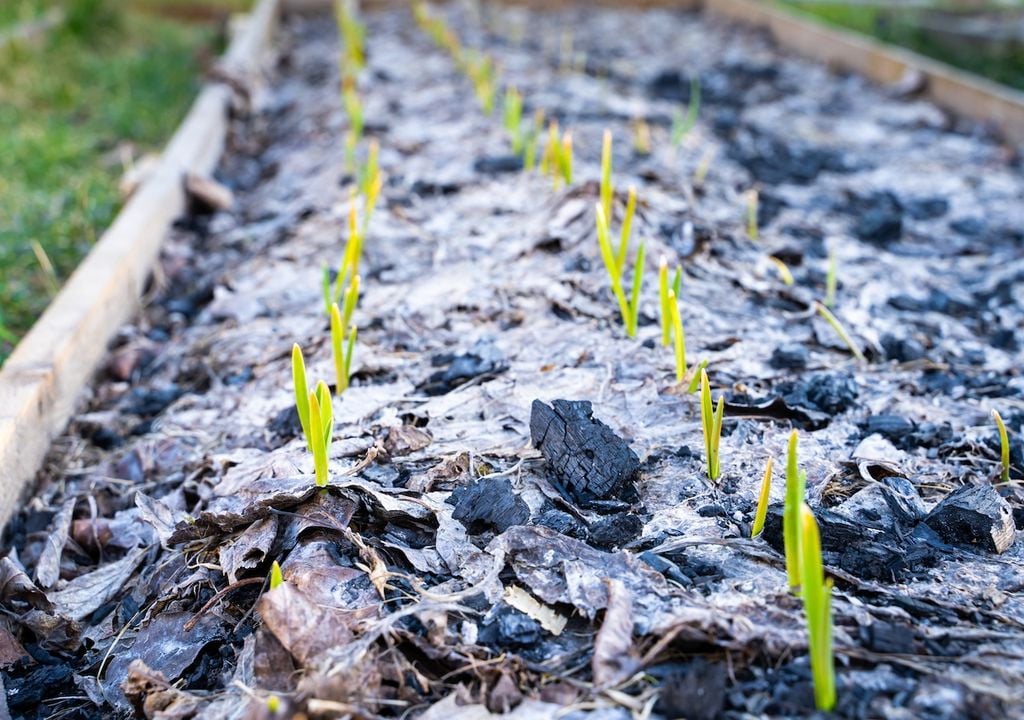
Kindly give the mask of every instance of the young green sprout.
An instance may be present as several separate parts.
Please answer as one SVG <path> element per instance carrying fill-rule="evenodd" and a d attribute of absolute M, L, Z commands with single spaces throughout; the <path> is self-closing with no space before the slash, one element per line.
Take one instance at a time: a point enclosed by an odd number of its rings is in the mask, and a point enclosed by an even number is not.
<path fill-rule="evenodd" d="M 819 302 L 814 302 L 815 307 L 820 316 L 832 327 L 840 338 L 847 346 L 855 357 L 862 362 L 866 362 L 866 358 L 858 346 L 853 341 L 851 337 L 838 319 L 829 309 Z"/>
<path fill-rule="evenodd" d="M 714 159 L 717 153 L 716 147 L 712 146 L 707 149 L 702 156 L 700 162 L 695 170 L 692 183 L 695 188 L 699 188 L 703 186 Z"/>
<path fill-rule="evenodd" d="M 751 538 L 756 537 L 760 535 L 763 530 L 766 518 L 769 500 L 773 466 L 773 458 L 769 456 L 766 463 L 766 466 L 760 490 L 759 497 L 751 532 Z"/>
<path fill-rule="evenodd" d="M 676 381 L 679 385 L 684 381 L 687 369 L 686 362 L 685 337 L 676 295 L 674 290 L 670 289 L 667 295 L 667 302 L 671 319 L 672 334 L 674 339 L 674 350 L 676 374 Z"/>
<path fill-rule="evenodd" d="M 347 68 L 356 71 L 365 66 L 365 27 L 358 19 L 354 0 L 335 0 L 335 14 L 337 24 L 344 48 L 344 53 L 343 57 Z"/>
<path fill-rule="evenodd" d="M 789 440 L 787 458 L 785 496 L 783 512 L 783 531 L 785 556 L 788 581 L 791 591 L 795 592 L 801 583 L 800 534 L 800 509 L 805 497 L 806 475 L 798 466 L 798 431 L 792 430 Z"/>
<path fill-rule="evenodd" d="M 610 222 L 612 215 L 612 207 L 613 187 L 611 181 L 612 157 L 612 138 L 611 131 L 606 129 L 603 134 L 601 167 L 600 190 L 600 204 L 604 212 L 604 216 Z"/>
<path fill-rule="evenodd" d="M 747 201 L 746 205 L 747 225 L 747 233 L 749 238 L 754 241 L 758 241 L 758 208 L 759 202 L 758 191 L 755 189 L 750 189 L 746 195 Z"/>
<path fill-rule="evenodd" d="M 700 374 L 701 391 L 700 407 L 706 453 L 707 469 L 708 478 L 713 481 L 717 480 L 720 474 L 719 446 L 724 412 L 724 396 L 720 395 L 717 402 L 717 406 L 713 407 L 709 381 L 706 370 L 701 369 Z"/>
<path fill-rule="evenodd" d="M 560 137 L 558 122 L 553 120 L 549 123 L 547 140 L 541 158 L 540 168 L 542 173 L 551 176 L 556 190 L 562 182 L 567 186 L 572 184 L 573 153 L 572 135 L 568 131 Z"/>
<path fill-rule="evenodd" d="M 808 634 L 808 641 L 816 707 L 823 712 L 830 712 L 836 704 L 835 676 L 832 638 L 831 599 L 832 581 L 824 578 L 818 525 L 811 510 L 804 502 L 800 504 L 800 547 L 802 591 Z"/>
<path fill-rule="evenodd" d="M 787 265 L 780 259 L 775 256 L 768 256 L 769 261 L 775 266 L 783 282 L 787 286 L 793 286 L 794 282 L 794 278 Z"/>
<path fill-rule="evenodd" d="M 280 586 L 284 583 L 283 575 L 279 563 L 275 560 L 272 564 L 269 579 L 269 589 L 273 590 Z"/>
<path fill-rule="evenodd" d="M 522 127 L 522 109 L 523 103 L 522 96 L 515 87 L 510 87 L 505 91 L 503 121 L 504 127 L 509 136 L 513 154 L 519 155 L 523 152 L 524 142 Z"/>
<path fill-rule="evenodd" d="M 622 284 L 622 269 L 617 263 L 611 243 L 608 223 L 602 206 L 599 202 L 595 207 L 597 232 L 601 255 L 610 279 L 613 293 L 617 299 L 628 337 L 636 337 L 639 312 L 639 297 L 643 276 L 644 254 L 644 242 L 639 244 L 635 260 L 631 296 L 627 299 Z"/>
<path fill-rule="evenodd" d="M 353 279 L 353 285 L 344 291 L 343 310 L 336 302 L 331 305 L 330 323 L 331 335 L 331 343 L 336 375 L 336 389 L 339 396 L 349 387 L 352 360 L 357 334 L 357 327 L 350 322 L 358 298 L 359 286 L 359 275 Z M 348 337 L 346 342 L 345 333 L 348 328 Z"/>
<path fill-rule="evenodd" d="M 1002 482 L 1008 482 L 1010 478 L 1010 448 L 1008 436 L 1006 428 L 1001 416 L 997 410 L 993 409 L 990 414 L 996 424 L 1000 440 L 1001 452 L 1001 474 L 1000 478 Z"/>
<path fill-rule="evenodd" d="M 691 80 L 689 102 L 685 116 L 679 108 L 674 115 L 670 138 L 672 146 L 678 147 L 686 135 L 695 127 L 700 107 L 700 84 L 698 78 L 694 77 Z"/>
<path fill-rule="evenodd" d="M 539 139 L 543 131 L 543 127 L 545 116 L 542 108 L 538 108 L 535 112 L 533 126 L 528 130 L 525 138 L 523 152 L 524 170 L 531 173 L 537 164 L 537 150 Z"/>
<path fill-rule="evenodd" d="M 701 372 L 707 369 L 709 362 L 707 359 L 703 359 L 693 370 L 690 383 L 687 390 L 687 394 L 695 394 L 700 388 Z"/>
<path fill-rule="evenodd" d="M 636 154 L 642 156 L 646 156 L 650 154 L 651 150 L 651 136 L 650 127 L 644 118 L 638 118 L 632 123 L 633 131 L 633 147 Z"/>
<path fill-rule="evenodd" d="M 829 247 L 828 258 L 828 263 L 826 279 L 826 292 L 823 304 L 827 308 L 831 309 L 835 306 L 837 291 L 838 260 L 836 252 L 835 243 Z"/>
<path fill-rule="evenodd" d="M 300 347 L 295 343 L 292 353 L 292 362 L 293 380 L 297 411 L 308 448 L 313 455 L 317 487 L 325 487 L 328 480 L 328 451 L 333 433 L 333 417 L 331 395 L 328 386 L 322 381 L 318 382 L 314 391 L 309 393 L 303 354 Z"/>
<path fill-rule="evenodd" d="M 669 291 L 671 291 L 678 300 L 681 288 L 681 267 L 677 266 L 671 284 L 669 283 L 667 260 L 663 255 L 659 262 L 659 294 L 661 313 L 662 345 L 667 347 L 671 341 L 673 329 L 673 322 L 669 302 Z"/>
<path fill-rule="evenodd" d="M 631 185 L 628 192 L 626 211 L 624 217 L 620 235 L 618 253 L 616 257 L 620 273 L 624 271 L 625 262 L 629 244 L 631 233 L 632 224 L 635 213 L 637 201 L 637 192 L 635 186 Z"/>
<path fill-rule="evenodd" d="M 344 81 L 342 94 L 343 104 L 349 120 L 349 128 L 345 135 L 345 162 L 347 170 L 355 170 L 356 149 L 362 137 L 364 124 L 362 105 L 354 84 L 350 77 Z"/>

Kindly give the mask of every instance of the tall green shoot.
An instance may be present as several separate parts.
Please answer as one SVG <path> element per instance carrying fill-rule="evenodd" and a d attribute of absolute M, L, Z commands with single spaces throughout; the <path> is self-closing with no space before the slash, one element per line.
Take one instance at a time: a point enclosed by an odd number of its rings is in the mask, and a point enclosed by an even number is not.
<path fill-rule="evenodd" d="M 788 580 L 791 591 L 795 592 L 801 583 L 800 548 L 800 507 L 804 501 L 806 484 L 806 475 L 798 466 L 798 433 L 793 429 L 789 440 L 787 457 L 785 498 L 783 512 L 783 527 L 784 547 Z"/>
<path fill-rule="evenodd" d="M 717 480 L 720 475 L 720 464 L 719 449 L 724 410 L 724 396 L 720 395 L 717 402 L 717 406 L 713 406 L 709 382 L 706 370 L 701 369 L 701 397 L 700 401 L 701 415 L 705 447 L 708 478 L 713 481 Z"/>
<path fill-rule="evenodd" d="M 342 308 L 336 302 L 331 305 L 330 323 L 331 335 L 331 343 L 336 375 L 336 390 L 339 397 L 349 386 L 352 361 L 357 334 L 357 327 L 350 322 L 358 297 L 359 276 L 355 276 L 354 284 L 345 290 Z M 348 334 L 346 341 L 346 330 Z"/>
<path fill-rule="evenodd" d="M 866 363 L 866 358 L 861 350 L 854 342 L 845 328 L 839 320 L 829 309 L 819 302 L 815 302 L 814 305 L 819 315 L 830 325 L 840 338 L 847 346 L 853 355 L 861 362 Z"/>
<path fill-rule="evenodd" d="M 334 424 L 331 393 L 329 387 L 322 380 L 317 383 L 315 390 L 309 394 L 309 412 L 311 451 L 313 456 L 317 487 L 325 487 L 329 480 L 328 468 L 329 454 L 329 449 L 333 433 Z"/>
<path fill-rule="evenodd" d="M 759 497 L 751 532 L 751 538 L 756 537 L 760 535 L 763 530 L 765 524 L 770 494 L 773 466 L 773 459 L 770 455 L 767 460 L 760 490 Z"/>
<path fill-rule="evenodd" d="M 612 248 L 607 220 L 602 207 L 599 202 L 595 207 L 598 240 L 602 258 L 609 276 L 613 292 L 619 305 L 620 311 L 628 337 L 636 337 L 638 323 L 640 286 L 643 278 L 644 244 L 640 243 L 636 255 L 633 279 L 633 285 L 631 289 L 631 298 L 627 298 L 622 285 L 622 272 L 618 265 Z"/>
<path fill-rule="evenodd" d="M 669 303 L 669 291 L 671 290 L 677 299 L 681 289 L 681 267 L 677 266 L 671 284 L 668 279 L 668 267 L 667 260 L 663 255 L 659 262 L 659 294 L 661 313 L 662 345 L 667 346 L 671 343 L 673 322 L 671 315 Z"/>
<path fill-rule="evenodd" d="M 819 711 L 828 712 L 834 709 L 836 702 L 835 676 L 832 635 L 831 601 L 832 581 L 824 578 L 820 541 L 819 528 L 812 512 L 805 502 L 800 505 L 801 534 L 800 543 L 802 591 L 808 634 L 808 641 L 816 707 Z"/>
<path fill-rule="evenodd" d="M 837 291 L 838 260 L 834 242 L 829 248 L 828 257 L 828 264 L 826 278 L 826 293 L 823 303 L 825 307 L 831 309 L 835 307 Z"/>
<path fill-rule="evenodd" d="M 681 110 L 677 109 L 674 115 L 670 138 L 671 144 L 676 147 L 680 145 L 685 136 L 695 127 L 698 117 L 701 99 L 700 92 L 700 84 L 697 77 L 692 77 L 690 87 L 690 93 L 687 110 L 684 116 Z"/>
<path fill-rule="evenodd" d="M 1010 479 L 1010 446 L 1006 427 L 1000 414 L 997 410 L 993 409 L 991 415 L 996 425 L 1000 440 L 1001 454 L 1001 473 L 1000 478 L 1002 482 L 1008 482 Z"/>
<path fill-rule="evenodd" d="M 520 155 L 524 148 L 524 141 L 522 127 L 522 115 L 523 101 L 522 96 L 516 88 L 510 87 L 505 91 L 503 121 L 504 127 L 509 136 L 513 154 Z"/>
<path fill-rule="evenodd" d="M 607 129 L 603 133 L 601 167 L 600 190 L 600 204 L 603 210 L 605 218 L 610 222 L 612 217 L 612 206 L 613 188 L 611 180 L 612 162 L 612 138 L 611 131 Z"/>
<path fill-rule="evenodd" d="M 757 189 L 750 189 L 746 196 L 747 201 L 746 205 L 747 225 L 747 233 L 749 238 L 753 241 L 757 241 L 759 236 L 758 221 L 758 217 L 759 195 Z"/>

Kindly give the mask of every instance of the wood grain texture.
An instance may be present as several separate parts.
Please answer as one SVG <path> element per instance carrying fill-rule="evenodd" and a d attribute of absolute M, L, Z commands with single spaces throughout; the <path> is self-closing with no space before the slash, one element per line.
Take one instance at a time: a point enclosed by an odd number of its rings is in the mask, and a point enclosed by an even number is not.
<path fill-rule="evenodd" d="M 105 355 L 110 337 L 137 309 L 140 296 L 171 223 L 182 214 L 185 204 L 184 178 L 187 172 L 202 175 L 212 173 L 224 149 L 232 90 L 220 83 L 207 85 L 198 96 L 186 118 L 165 149 L 159 167 L 135 193 L 0 370 L 0 523 L 5 523 L 35 476 L 52 440 L 62 431 L 73 413 L 82 390 Z M 242 31 L 236 36 L 223 61 L 229 72 L 241 74 L 254 71 L 268 45 L 279 10 L 278 0 L 260 0 Z"/>

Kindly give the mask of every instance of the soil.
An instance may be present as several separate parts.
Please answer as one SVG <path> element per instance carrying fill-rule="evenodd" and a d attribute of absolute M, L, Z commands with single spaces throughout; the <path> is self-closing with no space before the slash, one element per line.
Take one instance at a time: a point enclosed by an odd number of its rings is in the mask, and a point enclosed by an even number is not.
<path fill-rule="evenodd" d="M 792 427 L 832 579 L 839 718 L 1024 718 L 1024 582 L 1021 339 L 1024 306 L 1024 179 L 1019 156 L 987 128 L 953 120 L 932 105 L 789 56 L 758 32 L 685 12 L 571 9 L 550 13 L 453 5 L 443 12 L 464 43 L 495 55 L 504 82 L 573 132 L 576 177 L 568 190 L 515 168 L 499 117 L 481 114 L 468 81 L 401 8 L 368 12 L 368 66 L 359 79 L 369 134 L 380 140 L 385 187 L 367 239 L 353 386 L 336 400 L 329 489 L 319 492 L 294 408 L 290 364 L 292 342 L 304 347 L 310 378 L 334 378 L 320 287 L 321 266 L 340 262 L 352 178 L 344 172 L 336 32 L 330 16 L 287 20 L 276 70 L 237 119 L 218 179 L 234 192 L 234 208 L 181 221 L 166 246 L 143 313 L 121 332 L 75 420 L 54 445 L 37 492 L 6 529 L 0 660 L 10 715 L 25 718 L 261 718 L 276 695 L 282 716 L 482 718 L 508 710 L 515 717 L 801 717 L 814 714 L 802 605 L 787 589 L 780 530 L 783 477 L 777 470 L 765 534 L 748 538 L 766 458 L 781 468 Z M 593 231 L 601 135 L 613 130 L 617 218 L 631 183 L 639 190 L 634 236 L 645 239 L 648 258 L 637 339 L 626 338 Z M 706 359 L 714 393 L 727 398 L 719 481 L 707 480 L 698 399 L 675 384 L 674 362 L 659 329 L 656 261 L 663 255 L 683 269 L 681 305 L 691 362 Z M 813 307 L 824 296 L 829 247 L 838 259 L 837 314 L 869 361 L 861 364 Z M 703 88 L 699 122 L 677 149 L 668 142 L 672 113 L 688 99 L 691 75 Z M 1001 483 L 992 407 L 1003 413 L 1012 441 L 1010 483 Z M 652 154 L 635 152 L 630 127 L 640 117 L 652 128 Z M 759 189 L 759 239 L 747 238 L 746 193 Z M 286 582 L 272 591 L 265 581 L 277 559 Z M 785 286 L 769 256 L 785 261 L 796 282 Z M 707 179 L 695 188 L 694 171 L 713 152 Z M 577 63 L 558 58 L 570 31 Z"/>

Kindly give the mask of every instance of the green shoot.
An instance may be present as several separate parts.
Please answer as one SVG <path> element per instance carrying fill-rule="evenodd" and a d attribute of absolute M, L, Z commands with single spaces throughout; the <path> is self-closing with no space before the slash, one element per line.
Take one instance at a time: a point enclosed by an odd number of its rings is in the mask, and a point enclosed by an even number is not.
<path fill-rule="evenodd" d="M 269 589 L 273 590 L 280 586 L 284 583 L 283 576 L 279 563 L 275 560 L 272 564 L 269 580 Z"/>
<path fill-rule="evenodd" d="M 365 27 L 357 18 L 354 0 L 336 0 L 335 7 L 336 20 L 341 38 L 344 46 L 344 57 L 346 64 L 354 70 L 362 69 L 365 63 Z"/>
<path fill-rule="evenodd" d="M 464 70 L 472 82 L 479 103 L 485 115 L 492 115 L 497 88 L 497 71 L 493 59 L 488 55 L 481 53 L 475 53 L 465 61 Z"/>
<path fill-rule="evenodd" d="M 336 389 L 339 396 L 348 388 L 351 371 L 351 365 L 357 333 L 357 327 L 349 323 L 358 297 L 358 287 L 359 275 L 354 278 L 354 285 L 346 289 L 344 295 L 344 309 L 339 308 L 338 303 L 332 303 L 330 317 L 331 341 L 336 377 Z M 345 333 L 347 327 L 349 332 L 346 342 Z"/>
<path fill-rule="evenodd" d="M 758 207 L 759 201 L 757 189 L 751 189 L 747 194 L 747 233 L 749 238 L 754 241 L 758 241 Z"/>
<path fill-rule="evenodd" d="M 327 483 L 327 466 L 328 450 L 333 432 L 333 416 L 330 390 L 322 380 L 318 382 L 314 391 L 309 393 L 303 355 L 300 347 L 295 343 L 292 353 L 292 362 L 293 380 L 297 410 L 308 448 L 313 455 L 317 486 L 324 487 Z"/>
<path fill-rule="evenodd" d="M 504 98 L 504 112 L 503 121 L 504 127 L 509 136 L 513 154 L 518 155 L 523 152 L 524 142 L 522 127 L 522 108 L 523 104 L 522 95 L 514 88 L 510 87 L 506 90 Z"/>
<path fill-rule="evenodd" d="M 531 173 L 537 164 L 537 149 L 539 138 L 543 130 L 544 118 L 544 113 L 543 109 L 539 108 L 535 111 L 534 118 L 533 128 L 528 131 L 523 152 L 524 164 L 524 170 Z"/>
<path fill-rule="evenodd" d="M 572 183 L 573 171 L 573 145 L 571 132 L 567 131 L 563 136 L 560 146 L 560 151 L 558 155 L 558 169 L 561 175 L 562 180 L 568 188 Z"/>
<path fill-rule="evenodd" d="M 334 422 L 333 417 L 331 392 L 329 388 L 322 380 L 317 383 L 315 391 L 309 394 L 309 414 L 311 449 L 313 455 L 317 487 L 325 487 L 328 483 L 328 469 L 329 449 L 333 433 Z"/>
<path fill-rule="evenodd" d="M 561 182 L 567 186 L 571 185 L 573 160 L 572 156 L 573 146 L 571 133 L 567 132 L 560 137 L 558 122 L 553 120 L 549 123 L 547 140 L 541 157 L 540 168 L 542 174 L 551 175 L 556 190 Z"/>
<path fill-rule="evenodd" d="M 706 370 L 702 369 L 700 373 L 701 393 L 701 415 L 706 452 L 707 470 L 708 478 L 713 481 L 717 480 L 720 474 L 719 446 L 724 412 L 724 396 L 720 395 L 717 404 L 713 409 L 710 386 Z"/>
<path fill-rule="evenodd" d="M 831 597 L 832 584 L 831 579 L 825 581 L 821 553 L 819 528 L 812 512 L 805 503 L 801 503 L 800 510 L 801 532 L 800 542 L 804 606 L 808 633 L 808 639 L 816 708 L 827 713 L 832 710 L 836 703 L 835 674 L 832 641 Z"/>
<path fill-rule="evenodd" d="M 354 83 L 351 79 L 344 81 L 342 95 L 343 105 L 348 118 L 351 131 L 357 143 L 362 137 L 364 126 L 364 118 L 362 104 Z"/>
<path fill-rule="evenodd" d="M 787 265 L 780 259 L 774 256 L 769 256 L 768 258 L 776 268 L 783 282 L 787 286 L 793 286 L 794 282 L 794 278 Z"/>
<path fill-rule="evenodd" d="M 1001 482 L 1008 482 L 1010 478 L 1010 446 L 1007 431 L 1004 423 L 998 411 L 993 409 L 990 414 L 996 424 L 1000 440 L 1001 452 Z"/>
<path fill-rule="evenodd" d="M 360 192 L 364 198 L 370 198 L 373 191 L 372 187 L 377 180 L 379 173 L 379 141 L 373 138 L 370 142 L 366 161 L 359 174 L 359 184 Z"/>
<path fill-rule="evenodd" d="M 312 448 L 310 429 L 310 419 L 309 396 L 304 359 L 300 346 L 296 342 L 293 346 L 292 355 L 292 365 L 293 383 L 296 402 L 296 407 L 305 439 L 307 443 L 307 447 Z"/>
<path fill-rule="evenodd" d="M 821 317 L 826 320 L 835 331 L 840 338 L 848 347 L 853 355 L 861 362 L 866 362 L 866 359 L 858 346 L 853 341 L 851 337 L 835 315 L 829 309 L 819 302 L 814 302 L 816 309 Z"/>
<path fill-rule="evenodd" d="M 679 297 L 681 286 L 681 267 L 677 267 L 671 285 L 668 279 L 668 271 L 667 260 L 663 255 L 659 262 L 659 294 L 661 314 L 662 346 L 670 345 L 672 334 L 672 320 L 669 303 L 669 290 L 672 290 L 676 298 Z"/>
<path fill-rule="evenodd" d="M 826 292 L 824 302 L 825 307 L 830 309 L 835 306 L 837 290 L 838 261 L 834 244 L 829 248 L 828 259 L 828 265 L 826 279 Z"/>
<path fill-rule="evenodd" d="M 702 156 L 700 161 L 694 173 L 692 185 L 697 188 L 702 187 L 704 183 L 713 161 L 717 153 L 717 149 L 713 146 L 708 148 Z"/>
<path fill-rule="evenodd" d="M 281 703 L 279 697 L 275 695 L 269 695 L 266 701 L 267 710 L 271 715 L 275 715 L 279 713 L 281 709 Z"/>
<path fill-rule="evenodd" d="M 686 362 L 685 338 L 676 293 L 670 289 L 667 295 L 667 303 L 671 318 L 672 334 L 674 338 L 674 349 L 677 384 L 681 384 L 685 378 L 687 368 Z"/>
<path fill-rule="evenodd" d="M 678 147 L 683 139 L 693 128 L 696 124 L 701 101 L 699 80 L 694 76 L 691 81 L 689 101 L 685 117 L 679 108 L 673 118 L 671 133 L 671 144 Z"/>
<path fill-rule="evenodd" d="M 687 394 L 694 394 L 699 390 L 702 371 L 705 371 L 709 363 L 707 359 L 704 359 L 694 368 L 689 386 L 688 385 Z"/>
<path fill-rule="evenodd" d="M 603 134 L 601 168 L 600 191 L 600 204 L 604 212 L 605 217 L 610 223 L 612 215 L 612 207 L 613 187 L 611 183 L 612 155 L 612 140 L 611 131 L 606 129 Z"/>
<path fill-rule="evenodd" d="M 754 520 L 751 531 L 751 538 L 756 537 L 760 535 L 763 530 L 766 518 L 770 493 L 773 465 L 773 458 L 769 456 L 767 460 L 765 471 L 762 481 Z"/>
<path fill-rule="evenodd" d="M 625 215 L 620 233 L 620 238 L 617 259 L 619 273 L 623 272 L 631 233 L 632 223 L 635 213 L 637 199 L 637 195 L 635 186 L 630 186 L 629 190 Z"/>
<path fill-rule="evenodd" d="M 795 592 L 801 583 L 800 546 L 800 509 L 805 497 L 806 474 L 799 469 L 797 456 L 798 448 L 798 431 L 792 430 L 789 440 L 787 458 L 785 497 L 783 513 L 783 527 L 784 547 L 788 580 L 791 591 Z"/>
<path fill-rule="evenodd" d="M 642 156 L 646 156 L 650 154 L 651 150 L 651 137 L 650 128 L 645 119 L 639 118 L 633 122 L 633 147 L 636 154 Z"/>
<path fill-rule="evenodd" d="M 609 275 L 613 292 L 619 305 L 621 315 L 629 337 L 636 337 L 639 308 L 639 294 L 643 276 L 644 244 L 640 244 L 636 255 L 631 295 L 632 301 L 626 297 L 622 286 L 621 271 L 616 261 L 609 236 L 608 224 L 602 206 L 598 203 L 595 207 L 598 239 L 603 262 Z"/>

